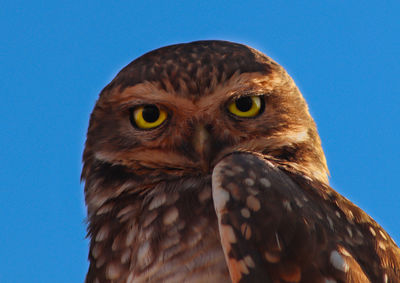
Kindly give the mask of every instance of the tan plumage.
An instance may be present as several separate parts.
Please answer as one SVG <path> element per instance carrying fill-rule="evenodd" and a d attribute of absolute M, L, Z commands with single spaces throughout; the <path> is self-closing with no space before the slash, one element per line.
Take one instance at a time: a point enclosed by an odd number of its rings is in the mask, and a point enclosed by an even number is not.
<path fill-rule="evenodd" d="M 360 209 L 329 187 L 327 166 L 315 124 L 310 115 L 305 101 L 293 81 L 282 67 L 260 52 L 243 45 L 221 41 L 201 41 L 165 47 L 148 53 L 127 65 L 101 93 L 91 117 L 83 159 L 84 163 L 82 178 L 85 182 L 85 195 L 88 212 L 88 234 L 90 238 L 89 269 L 86 282 L 361 282 L 400 282 L 400 251 L 388 234 Z M 248 113 L 257 106 L 255 114 L 248 117 L 239 116 Z M 137 115 L 142 115 L 146 128 L 142 128 Z M 157 124 L 163 113 L 166 119 Z M 232 111 L 232 104 L 239 112 Z"/>

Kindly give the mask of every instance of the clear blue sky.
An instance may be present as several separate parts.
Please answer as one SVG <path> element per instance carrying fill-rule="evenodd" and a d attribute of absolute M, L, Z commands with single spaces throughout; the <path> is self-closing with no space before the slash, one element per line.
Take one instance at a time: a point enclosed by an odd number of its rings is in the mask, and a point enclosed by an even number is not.
<path fill-rule="evenodd" d="M 85 208 L 83 200 L 83 188 L 79 181 L 81 158 L 89 115 L 100 91 L 122 67 L 141 54 L 164 45 L 203 39 L 223 39 L 248 44 L 264 52 L 282 64 L 294 78 L 307 100 L 318 125 L 331 172 L 331 183 L 334 188 L 357 204 L 376 219 L 396 240 L 400 243 L 400 189 L 399 185 L 400 135 L 400 1 L 394 1 L 167 1 L 102 1 L 113 5 L 105 5 L 98 1 L 17 1 L 6 0 L 0 4 L 0 96 L 0 131 L 1 182 L 0 215 L 0 282 L 82 282 L 87 268 L 87 242 L 85 238 Z"/>

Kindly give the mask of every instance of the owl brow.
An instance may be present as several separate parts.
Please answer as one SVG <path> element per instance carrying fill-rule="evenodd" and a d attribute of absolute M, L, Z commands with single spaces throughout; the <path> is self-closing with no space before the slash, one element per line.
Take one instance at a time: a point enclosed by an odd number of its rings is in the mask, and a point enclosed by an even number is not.
<path fill-rule="evenodd" d="M 250 88 L 252 89 L 247 89 L 243 91 L 239 91 L 233 92 L 231 93 L 229 98 L 232 99 L 236 99 L 241 97 L 252 96 L 260 96 L 269 95 L 269 92 L 267 92 L 257 88 Z"/>
<path fill-rule="evenodd" d="M 167 100 L 164 101 L 148 99 L 147 100 L 143 99 L 133 99 L 133 100 L 119 104 L 118 106 L 118 110 L 122 111 L 130 109 L 130 108 L 139 106 L 151 104 L 158 105 L 162 105 L 164 106 L 166 104 Z M 170 108 L 169 106 L 168 108 Z"/>

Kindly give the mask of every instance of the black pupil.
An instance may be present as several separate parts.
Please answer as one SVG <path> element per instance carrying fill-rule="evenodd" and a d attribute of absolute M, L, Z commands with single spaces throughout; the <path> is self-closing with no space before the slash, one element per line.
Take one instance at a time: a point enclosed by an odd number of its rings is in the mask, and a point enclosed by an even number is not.
<path fill-rule="evenodd" d="M 149 123 L 153 123 L 153 122 L 157 121 L 160 115 L 159 109 L 155 106 L 153 105 L 146 105 L 148 106 L 144 106 L 142 114 L 144 120 Z"/>
<path fill-rule="evenodd" d="M 246 112 L 250 110 L 252 106 L 253 102 L 251 98 L 249 97 L 241 97 L 235 101 L 236 107 L 242 112 Z"/>

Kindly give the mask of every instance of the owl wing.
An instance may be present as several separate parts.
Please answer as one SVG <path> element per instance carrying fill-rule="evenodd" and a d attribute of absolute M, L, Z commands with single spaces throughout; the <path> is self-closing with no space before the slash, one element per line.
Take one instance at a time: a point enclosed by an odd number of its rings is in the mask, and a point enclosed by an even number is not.
<path fill-rule="evenodd" d="M 389 236 L 370 218 L 356 206 L 327 186 L 318 188 L 308 179 L 301 177 L 295 178 L 272 163 L 253 154 L 245 153 L 234 153 L 221 160 L 214 169 L 212 177 L 212 191 L 214 204 L 217 216 L 221 241 L 232 282 L 386 282 L 400 282 L 400 251 Z M 380 239 L 386 243 L 381 252 L 378 247 Z M 371 229 L 375 231 L 375 235 L 371 234 Z"/>

